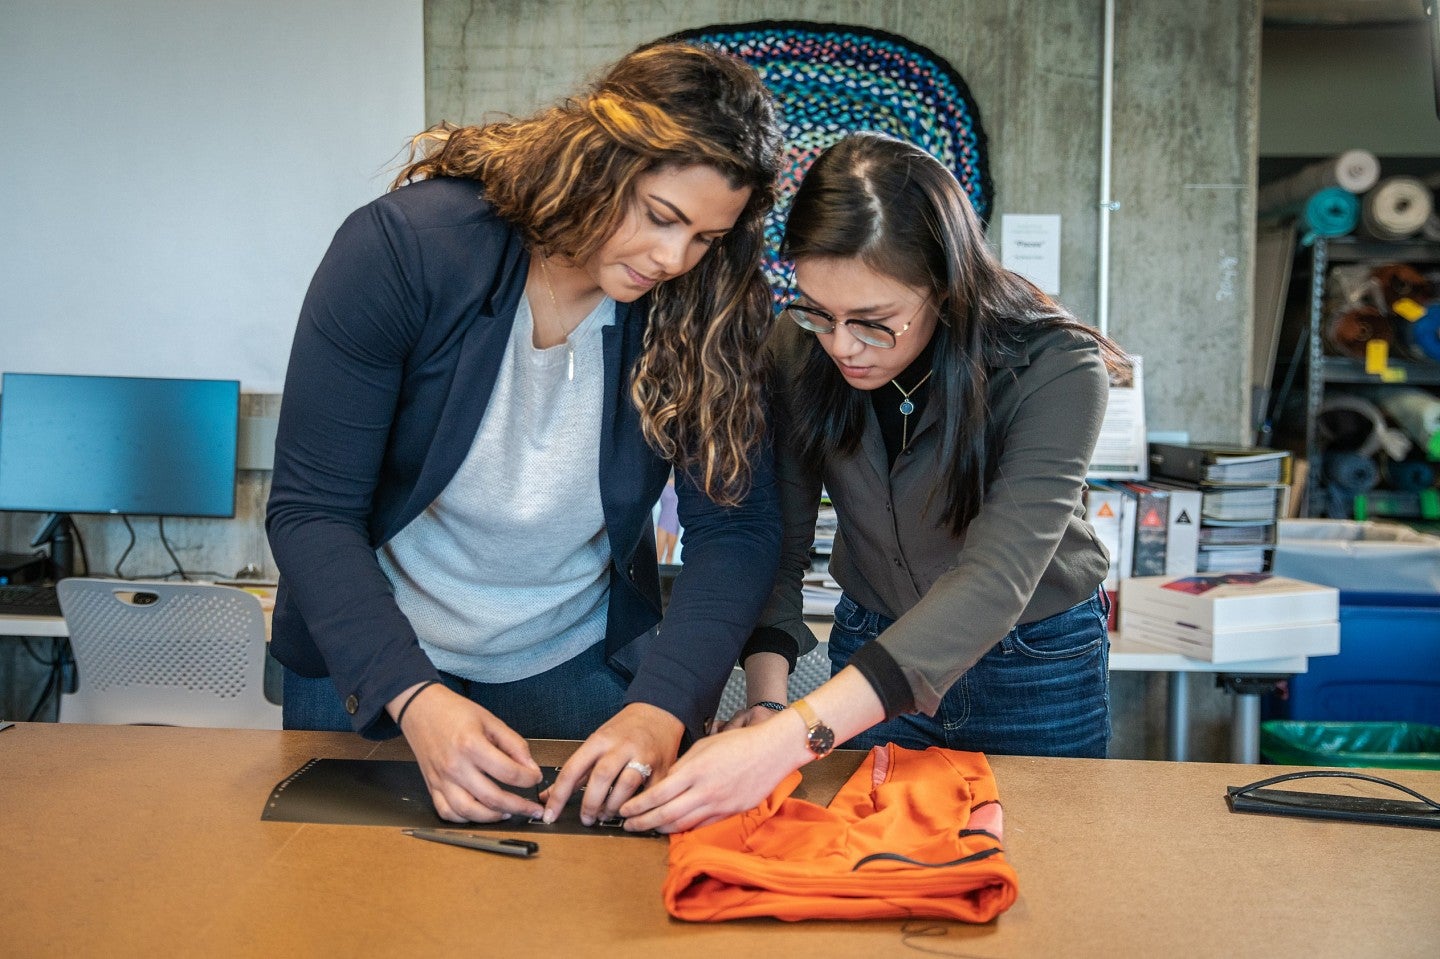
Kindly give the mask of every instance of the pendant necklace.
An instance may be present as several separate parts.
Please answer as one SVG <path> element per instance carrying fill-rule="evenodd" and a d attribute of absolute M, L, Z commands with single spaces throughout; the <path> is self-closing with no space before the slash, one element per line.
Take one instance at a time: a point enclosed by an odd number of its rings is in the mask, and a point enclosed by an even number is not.
<path fill-rule="evenodd" d="M 560 317 L 558 302 L 550 277 L 546 260 L 542 258 L 540 262 L 542 273 L 552 306 L 556 326 L 564 332 L 564 327 Z M 573 382 L 574 376 L 574 346 L 569 334 L 564 334 L 563 339 L 567 348 L 567 380 Z"/>
<path fill-rule="evenodd" d="M 902 415 L 902 450 L 908 447 L 908 419 L 915 409 L 915 405 L 911 399 L 912 394 L 927 382 L 933 372 L 933 368 L 908 391 L 901 387 L 897 380 L 892 379 L 891 382 L 902 395 L 902 401 L 899 406 L 899 411 Z"/>

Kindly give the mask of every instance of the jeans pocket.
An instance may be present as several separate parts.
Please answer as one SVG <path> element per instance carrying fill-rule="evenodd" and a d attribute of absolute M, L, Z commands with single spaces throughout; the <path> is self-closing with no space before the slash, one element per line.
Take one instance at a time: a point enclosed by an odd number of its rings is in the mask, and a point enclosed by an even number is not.
<path fill-rule="evenodd" d="M 834 620 L 834 627 L 856 634 L 864 628 L 869 611 L 859 605 L 847 595 L 843 594 L 837 603 L 833 616 Z"/>
<path fill-rule="evenodd" d="M 1017 626 L 1006 639 L 1007 645 L 1031 658 L 1052 660 L 1076 658 L 1094 653 L 1105 643 L 1108 635 L 1099 599 L 1096 595 L 1067 610 L 1037 622 Z"/>

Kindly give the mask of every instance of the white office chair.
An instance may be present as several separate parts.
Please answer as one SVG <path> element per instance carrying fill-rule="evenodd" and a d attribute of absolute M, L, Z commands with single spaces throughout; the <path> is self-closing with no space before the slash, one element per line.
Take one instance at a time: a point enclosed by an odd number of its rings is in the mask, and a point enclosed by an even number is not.
<path fill-rule="evenodd" d="M 281 708 L 264 697 L 265 617 L 258 597 L 237 588 L 195 583 L 150 583 L 76 577 L 61 580 L 56 587 L 76 663 L 78 690 L 61 698 L 59 721 L 112 724 L 138 724 L 281 729 Z"/>
<path fill-rule="evenodd" d="M 821 642 L 813 650 L 797 659 L 796 666 L 788 680 L 787 694 L 790 702 L 803 697 L 830 678 L 830 666 L 827 643 Z M 716 716 L 723 721 L 747 706 L 745 681 L 743 669 L 737 667 L 733 671 L 722 693 Z"/>

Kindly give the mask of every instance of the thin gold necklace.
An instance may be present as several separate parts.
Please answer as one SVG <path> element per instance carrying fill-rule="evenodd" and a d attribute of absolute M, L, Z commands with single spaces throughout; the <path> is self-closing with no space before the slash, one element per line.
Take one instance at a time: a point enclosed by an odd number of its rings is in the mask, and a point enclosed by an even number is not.
<path fill-rule="evenodd" d="M 915 405 L 911 399 L 911 395 L 927 382 L 933 372 L 933 368 L 908 391 L 901 387 L 897 380 L 892 379 L 891 382 L 902 395 L 902 401 L 899 406 L 899 411 L 902 415 L 902 451 L 908 447 L 908 419 L 915 409 Z"/>
<path fill-rule="evenodd" d="M 551 280 L 546 259 L 542 257 L 540 263 L 542 274 L 552 305 L 554 321 L 557 327 L 562 333 L 562 338 L 567 348 L 567 380 L 573 381 L 574 375 L 574 346 L 569 333 L 566 333 L 560 317 L 558 302 Z"/>

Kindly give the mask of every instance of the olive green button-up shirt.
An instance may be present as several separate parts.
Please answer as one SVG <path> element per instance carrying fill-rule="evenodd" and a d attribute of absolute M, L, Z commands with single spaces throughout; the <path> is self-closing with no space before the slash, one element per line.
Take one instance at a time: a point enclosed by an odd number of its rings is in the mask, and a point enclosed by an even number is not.
<path fill-rule="evenodd" d="M 879 425 L 868 402 L 862 442 L 854 455 L 832 457 L 819 471 L 807 468 L 782 440 L 776 454 L 786 538 L 773 596 L 758 626 L 777 628 L 793 637 L 802 653 L 816 643 L 802 619 L 801 578 L 808 568 L 822 481 L 837 511 L 838 526 L 829 574 L 857 603 L 897 620 L 878 640 L 909 681 L 916 708 L 933 715 L 942 696 L 959 677 L 1016 626 L 1058 614 L 1091 596 L 1107 574 L 1109 556 L 1084 518 L 1084 479 L 1105 411 L 1109 380 L 1095 341 L 1079 332 L 1061 329 L 1037 329 L 1026 339 L 988 357 L 990 416 L 1000 435 L 999 464 L 980 511 L 959 538 L 940 519 L 945 496 L 930 493 L 939 479 L 940 401 L 933 393 L 917 423 L 909 446 L 889 468 Z M 793 383 L 811 335 L 787 326 L 776 331 L 774 346 L 781 387 L 779 418 L 784 420 L 784 404 L 805 396 Z"/>

